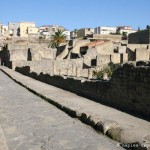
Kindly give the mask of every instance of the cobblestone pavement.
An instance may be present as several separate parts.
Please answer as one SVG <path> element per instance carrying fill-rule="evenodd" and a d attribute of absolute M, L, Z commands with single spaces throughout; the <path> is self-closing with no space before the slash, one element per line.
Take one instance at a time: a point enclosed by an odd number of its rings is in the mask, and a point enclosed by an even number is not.
<path fill-rule="evenodd" d="M 22 87 L 13 81 L 3 73 L 0 70 L 0 150 L 113 150 L 122 149 L 121 147 L 117 148 L 117 143 L 100 134 L 96 133 L 93 129 L 87 126 L 76 119 L 70 117 L 66 114 L 57 108 L 31 93 L 26 89 Z"/>

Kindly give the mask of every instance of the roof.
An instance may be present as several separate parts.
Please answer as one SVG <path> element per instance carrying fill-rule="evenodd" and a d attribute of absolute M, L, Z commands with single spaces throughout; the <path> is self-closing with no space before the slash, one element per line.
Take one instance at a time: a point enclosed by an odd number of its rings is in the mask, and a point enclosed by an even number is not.
<path fill-rule="evenodd" d="M 129 29 L 125 29 L 122 28 L 118 30 L 125 30 L 132 31 L 136 31 L 138 30 Z"/>
<path fill-rule="evenodd" d="M 95 27 L 98 28 L 118 28 L 114 26 L 97 26 L 99 27 Z"/>
<path fill-rule="evenodd" d="M 54 27 L 63 28 L 65 30 L 69 30 L 63 27 L 64 26 L 54 25 L 44 25 L 40 27 Z"/>

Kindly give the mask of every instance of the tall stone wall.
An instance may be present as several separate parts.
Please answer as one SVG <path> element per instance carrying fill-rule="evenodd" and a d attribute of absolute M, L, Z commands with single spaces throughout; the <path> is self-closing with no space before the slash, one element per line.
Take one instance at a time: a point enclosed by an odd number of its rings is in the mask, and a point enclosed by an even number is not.
<path fill-rule="evenodd" d="M 49 46 L 45 43 L 30 43 L 24 42 L 26 43 L 12 43 L 12 44 L 10 43 L 8 44 L 7 49 L 10 53 L 10 59 L 11 61 L 22 60 L 27 60 L 28 54 L 29 50 L 30 51 L 33 59 L 31 60 L 41 60 L 41 58 L 45 58 L 54 59 L 56 58 L 56 49 L 52 49 L 47 47 Z"/>
<path fill-rule="evenodd" d="M 96 81 L 98 80 L 93 81 L 87 80 L 83 83 L 80 79 L 70 78 L 64 78 L 60 76 L 55 76 L 45 75 L 42 73 L 38 75 L 36 73 L 32 73 L 28 72 L 28 75 L 36 79 L 47 83 L 64 89 L 92 99 L 97 102 L 101 103 L 121 109 L 121 110 L 131 112 L 144 117 L 150 118 L 150 91 L 149 93 L 150 87 L 150 62 L 145 63 L 143 62 L 137 62 L 135 67 L 135 64 L 126 64 L 122 67 L 115 71 L 110 81 Z M 24 73 L 24 69 L 18 68 L 15 69 L 18 71 Z"/>
<path fill-rule="evenodd" d="M 134 33 L 129 34 L 128 39 L 128 43 L 137 44 L 150 44 L 150 29 L 148 30 L 144 30 Z"/>

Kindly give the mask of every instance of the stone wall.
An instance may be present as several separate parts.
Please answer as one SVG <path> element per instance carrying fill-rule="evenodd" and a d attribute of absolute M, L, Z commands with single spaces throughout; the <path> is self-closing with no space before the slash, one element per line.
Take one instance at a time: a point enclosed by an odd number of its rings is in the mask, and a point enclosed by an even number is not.
<path fill-rule="evenodd" d="M 24 60 L 24 61 L 28 59 L 28 55 L 30 52 L 33 62 L 35 59 L 35 61 L 39 60 L 40 62 L 41 58 L 45 58 L 54 59 L 56 58 L 56 49 L 54 49 L 48 48 L 47 44 L 43 43 L 39 44 L 40 43 L 30 43 L 24 42 L 26 43 L 9 43 L 7 49 L 9 51 L 10 55 L 10 61 L 13 61 Z"/>
<path fill-rule="evenodd" d="M 98 54 L 97 57 L 97 66 L 102 66 L 103 64 L 107 64 L 111 62 L 111 55 L 105 54 Z"/>
<path fill-rule="evenodd" d="M 129 34 L 128 39 L 128 43 L 139 44 L 150 44 L 150 30 L 144 30 L 134 33 Z"/>
<path fill-rule="evenodd" d="M 84 64 L 89 67 L 91 67 L 92 63 L 91 61 L 95 59 L 96 61 L 96 57 L 98 53 L 97 54 L 97 49 L 95 48 L 89 48 L 87 51 L 87 52 L 83 57 Z"/>
<path fill-rule="evenodd" d="M 145 49 L 150 46 L 147 44 L 128 44 L 126 45 L 127 47 L 128 48 L 133 51 L 135 51 L 136 48 L 145 48 Z"/>
<path fill-rule="evenodd" d="M 149 54 L 150 56 L 150 51 L 148 49 L 140 48 L 138 49 L 136 49 L 135 52 L 135 57 L 136 61 L 140 61 L 143 60 L 148 61 L 150 58 Z"/>
<path fill-rule="evenodd" d="M 28 65 L 31 66 L 32 70 L 40 70 L 39 71 L 40 73 L 43 69 L 47 72 L 45 73 L 50 72 L 49 69 L 52 68 L 54 68 L 50 66 L 50 65 L 53 59 L 54 60 L 56 57 L 56 49 L 54 49 L 48 48 L 46 43 L 41 43 L 41 45 L 38 43 L 29 43 L 25 42 L 21 43 L 13 43 L 5 44 L 0 51 L 0 56 L 2 64 L 10 68 L 11 68 L 15 69 L 17 66 L 20 67 Z M 38 67 L 38 69 L 37 69 L 37 65 Z M 39 67 L 38 65 L 39 64 Z M 49 71 L 46 71 L 47 70 Z"/>
<path fill-rule="evenodd" d="M 122 35 L 110 35 L 112 34 L 108 35 L 98 34 L 94 34 L 93 33 L 92 38 L 97 39 L 102 39 L 114 41 L 121 41 L 122 39 Z"/>
<path fill-rule="evenodd" d="M 136 61 L 143 60 L 147 60 L 147 56 L 146 59 L 142 57 L 140 59 L 140 54 L 138 58 L 136 54 L 139 54 L 137 53 L 136 53 L 136 49 L 139 53 L 141 49 L 141 54 L 143 50 L 143 52 L 144 54 L 147 50 L 150 51 L 149 48 L 150 50 L 150 45 L 148 44 L 127 44 L 127 48 L 128 58 L 129 61 Z"/>
<path fill-rule="evenodd" d="M 59 75 L 59 74 L 63 75 L 67 75 L 69 71 L 69 75 L 70 74 L 74 71 L 72 71 L 75 67 L 75 69 L 78 68 L 81 70 L 83 67 L 83 58 L 79 58 L 77 59 L 70 59 L 56 60 L 54 61 L 55 67 L 55 75 Z"/>
<path fill-rule="evenodd" d="M 44 73 L 51 74 L 53 71 L 53 61 L 48 59 L 43 59 L 40 61 L 22 61 L 24 60 L 20 61 L 13 61 L 12 64 L 13 68 L 11 68 L 15 70 L 16 67 L 21 67 L 30 66 L 30 70 L 31 72 L 35 72 L 39 74 L 39 73 L 43 72 Z"/>
<path fill-rule="evenodd" d="M 150 118 L 150 91 L 149 93 L 150 87 L 150 62 L 137 62 L 135 66 L 134 62 L 133 64 L 124 64 L 124 66 L 115 71 L 110 81 L 100 81 L 94 80 L 96 81 L 85 80 L 84 83 L 81 79 L 71 78 L 64 78 L 60 76 L 51 76 L 47 74 L 45 75 L 42 73 L 38 75 L 36 74 L 38 73 L 29 72 L 30 69 L 23 68 L 16 68 L 16 70 L 36 79 L 66 90 L 67 90 L 92 99 L 97 102 L 112 106 L 121 110 L 133 113 L 137 115 L 143 116 L 149 118 Z M 23 70 L 26 69 L 26 71 Z"/>
<path fill-rule="evenodd" d="M 101 43 L 100 45 L 96 45 L 97 52 L 100 54 L 110 54 L 114 53 L 114 48 L 115 50 L 116 46 L 113 42 L 109 41 L 107 42 Z"/>

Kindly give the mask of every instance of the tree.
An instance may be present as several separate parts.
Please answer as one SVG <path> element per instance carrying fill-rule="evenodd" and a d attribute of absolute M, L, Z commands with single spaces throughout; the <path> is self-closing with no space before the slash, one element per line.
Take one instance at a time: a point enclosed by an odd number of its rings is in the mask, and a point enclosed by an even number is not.
<path fill-rule="evenodd" d="M 66 38 L 66 37 L 63 33 L 64 31 L 59 29 L 51 36 L 51 40 L 50 43 L 48 47 L 54 48 L 58 48 L 56 47 L 60 46 L 60 44 L 65 42 Z"/>
<path fill-rule="evenodd" d="M 141 27 L 138 27 L 138 31 L 141 31 L 140 28 Z"/>
<path fill-rule="evenodd" d="M 127 37 L 127 32 L 124 32 L 122 33 L 123 37 Z"/>
<path fill-rule="evenodd" d="M 127 38 L 127 32 L 123 32 L 122 35 L 123 35 L 123 39 L 126 40 Z"/>
<path fill-rule="evenodd" d="M 120 30 L 118 28 L 116 31 L 116 35 L 120 35 Z"/>
<path fill-rule="evenodd" d="M 74 31 L 74 36 L 77 37 L 78 30 L 76 28 Z"/>
<path fill-rule="evenodd" d="M 150 29 L 150 26 L 148 25 L 147 24 L 146 29 Z"/>

